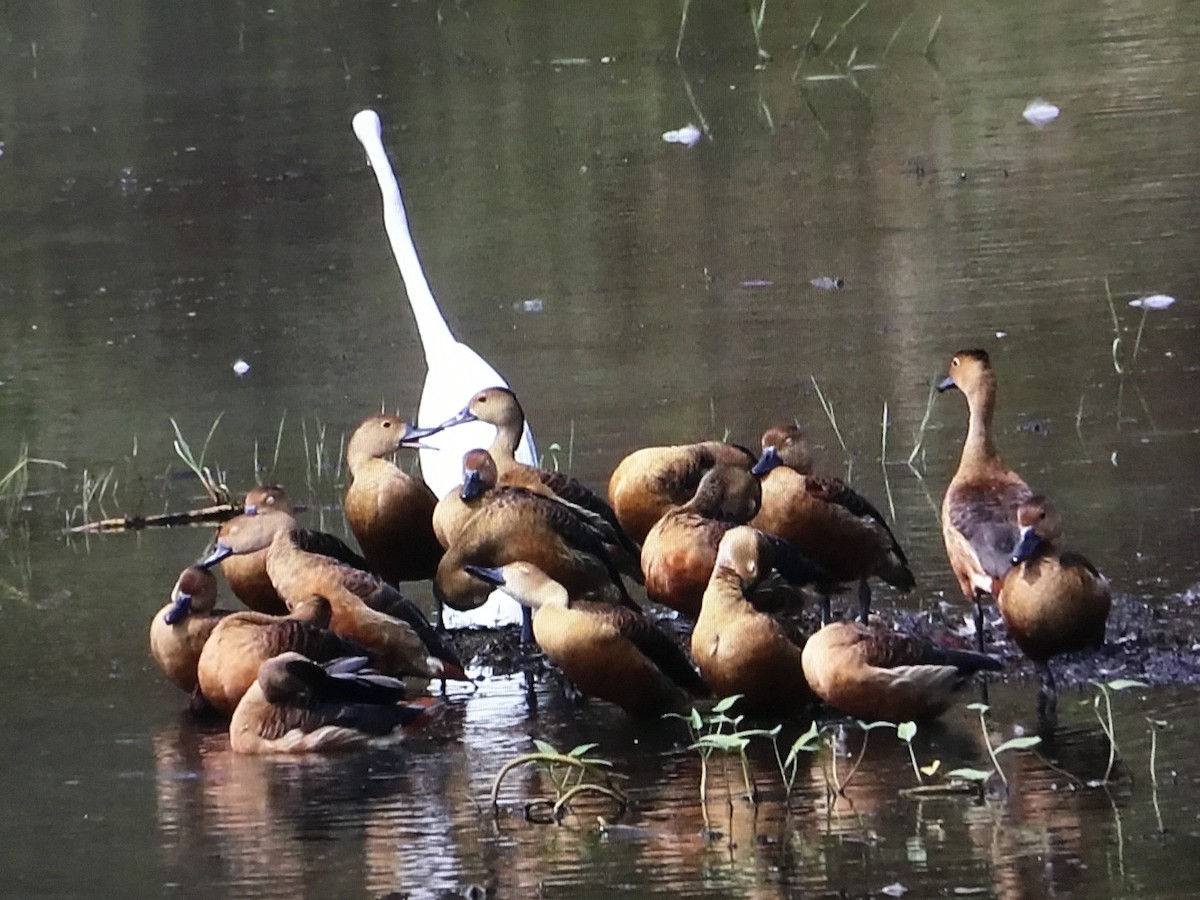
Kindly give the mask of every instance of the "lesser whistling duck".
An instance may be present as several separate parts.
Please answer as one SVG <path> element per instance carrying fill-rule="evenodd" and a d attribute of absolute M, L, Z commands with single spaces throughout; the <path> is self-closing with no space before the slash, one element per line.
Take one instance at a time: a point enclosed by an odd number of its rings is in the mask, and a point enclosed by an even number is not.
<path fill-rule="evenodd" d="M 625 607 L 573 598 L 565 587 L 528 562 L 517 562 L 498 567 L 467 566 L 468 573 L 502 589 L 533 611 L 533 637 L 546 655 L 582 693 L 615 703 L 632 716 L 644 717 L 684 709 L 689 696 L 707 696 L 709 691 L 678 644 L 645 615 Z"/>
<path fill-rule="evenodd" d="M 813 476 L 806 442 L 800 429 L 792 425 L 769 428 L 762 437 L 762 454 L 752 470 L 762 481 L 762 508 L 749 524 L 783 538 L 841 582 L 859 582 L 860 619 L 865 623 L 869 617 L 871 594 L 868 579 L 875 575 L 901 590 L 908 591 L 916 584 L 903 551 L 881 513 L 865 498 L 840 479 Z M 829 621 L 829 599 L 823 596 L 823 621 Z"/>
<path fill-rule="evenodd" d="M 867 721 L 886 721 L 894 723 L 937 718 L 953 701 L 954 696 L 976 671 L 1002 669 L 1000 661 L 987 655 L 941 647 L 919 638 L 854 622 L 836 622 L 826 625 L 808 639 L 802 653 L 803 671 L 813 692 L 829 705 L 844 714 Z"/>
<path fill-rule="evenodd" d="M 474 514 L 467 521 L 443 557 L 434 583 L 435 594 L 452 608 L 470 608 L 484 601 L 488 593 L 488 585 L 464 571 L 466 565 L 495 567 L 522 560 L 530 562 L 567 587 L 572 596 L 586 595 L 594 599 L 609 599 L 639 610 L 629 595 L 607 545 L 611 530 L 597 526 L 595 514 L 558 499 L 518 487 L 498 486 L 487 491 Z"/>
<path fill-rule="evenodd" d="M 149 626 L 149 643 L 152 656 L 168 679 L 191 697 L 196 707 L 205 705 L 198 686 L 197 667 L 204 645 L 221 620 L 229 615 L 231 611 L 215 609 L 218 591 L 215 577 L 205 568 L 190 566 L 182 571 L 172 589 L 169 602 L 154 615 Z"/>
<path fill-rule="evenodd" d="M 950 563 L 964 597 L 974 602 L 978 649 L 984 649 L 983 597 L 997 595 L 1002 580 L 1012 566 L 1011 557 L 1019 538 L 1016 516 L 1018 507 L 1033 495 L 1026 483 L 1002 462 L 993 441 L 992 424 L 996 398 L 996 378 L 986 350 L 960 350 L 951 360 L 948 376 L 936 385 L 940 392 L 956 388 L 966 396 L 969 414 L 968 430 L 958 468 L 947 489 L 941 510 L 943 537 Z"/>
<path fill-rule="evenodd" d="M 1079 554 L 1059 549 L 1061 524 L 1057 513 L 1044 497 L 1034 496 L 1018 508 L 1019 541 L 1011 557 L 1013 567 L 1004 578 L 997 603 L 1011 638 L 1037 666 L 1041 681 L 1037 709 L 1043 718 L 1054 719 L 1056 708 L 1056 686 L 1049 660 L 1055 655 L 1098 648 L 1103 644 L 1107 619 L 1111 606 L 1110 584 L 1085 557 Z"/>
<path fill-rule="evenodd" d="M 213 630 L 199 658 L 197 672 L 200 691 L 211 706 L 227 715 L 232 714 L 238 702 L 256 678 L 260 665 L 268 659 L 288 651 L 295 651 L 316 662 L 326 662 L 340 657 L 365 655 L 365 648 L 341 638 L 328 630 L 332 615 L 330 604 L 322 597 L 314 597 L 293 605 L 295 611 L 289 616 L 279 617 L 253 612 L 234 613 L 223 618 Z"/>
<path fill-rule="evenodd" d="M 238 753 L 291 754 L 335 751 L 392 744 L 432 717 L 431 697 L 422 702 L 404 703 L 404 688 L 402 682 L 363 669 L 367 661 L 365 657 L 336 660 L 323 666 L 294 651 L 274 656 L 261 664 L 255 680 L 236 707 L 230 722 L 231 748 Z"/>
<path fill-rule="evenodd" d="M 748 469 L 733 465 L 718 465 L 706 470 L 692 498 L 685 503 L 669 510 L 655 523 L 646 536 L 642 546 L 641 563 L 648 598 L 676 610 L 693 619 L 699 614 L 702 597 L 709 582 L 722 536 L 732 528 L 753 518 L 759 507 L 760 488 Z"/>
<path fill-rule="evenodd" d="M 272 615 L 287 615 L 288 608 L 271 583 L 266 571 L 266 549 L 255 553 L 231 556 L 221 561 L 221 570 L 234 594 L 251 610 Z M 359 569 L 367 570 L 368 563 L 339 538 L 325 532 L 297 528 L 296 541 L 307 551 L 328 556 Z M 243 516 L 253 516 L 260 512 L 281 511 L 291 516 L 295 513 L 294 505 L 282 487 L 274 484 L 254 487 L 246 494 Z"/>
<path fill-rule="evenodd" d="M 374 664 L 389 674 L 410 674 L 430 678 L 466 678 L 456 653 L 435 631 L 416 606 L 393 587 L 370 574 L 342 564 L 331 558 L 303 551 L 296 543 L 295 521 L 284 512 L 271 512 L 230 520 L 221 527 L 214 551 L 200 564 L 208 566 L 232 554 L 252 553 L 267 548 L 267 571 L 276 590 L 287 603 L 297 603 L 315 595 L 327 599 L 332 609 L 331 630 L 341 637 L 364 647 L 371 655 Z"/>
<path fill-rule="evenodd" d="M 479 421 L 496 426 L 496 435 L 488 450 L 496 464 L 499 475 L 499 483 L 526 487 L 525 480 L 534 477 L 561 498 L 603 517 L 611 526 L 621 545 L 635 559 L 639 549 L 625 533 L 608 503 L 583 483 L 563 472 L 535 467 L 519 462 L 515 455 L 525 419 L 523 410 L 514 392 L 505 387 L 492 387 L 476 393 L 459 413 L 442 424 L 439 428 L 449 428 L 464 423 Z"/>
<path fill-rule="evenodd" d="M 497 485 L 498 475 L 495 463 L 488 451 L 481 449 L 474 449 L 464 454 L 462 462 L 462 481 L 440 500 L 435 508 L 432 521 L 435 534 L 442 547 L 448 549 L 466 524 L 479 508 L 486 494 Z"/>
<path fill-rule="evenodd" d="M 653 525 L 670 509 L 686 503 L 694 494 L 704 473 L 718 464 L 734 465 L 749 470 L 756 457 L 744 447 L 719 441 L 706 441 L 692 444 L 642 448 L 624 457 L 610 476 L 608 487 L 608 497 L 617 518 L 626 533 L 636 542 L 644 542 Z"/>
<path fill-rule="evenodd" d="M 742 695 L 741 704 L 758 713 L 794 714 L 805 712 L 813 700 L 805 678 L 802 663 L 803 636 L 752 605 L 751 598 L 772 565 L 772 545 L 766 535 L 746 525 L 730 529 L 722 538 L 716 561 L 691 638 L 691 653 L 703 677 L 717 696 Z"/>
<path fill-rule="evenodd" d="M 442 550 L 432 528 L 432 518 L 437 499 L 424 482 L 407 474 L 388 458 L 404 446 L 417 446 L 419 432 L 395 416 L 382 414 L 369 417 L 355 430 L 347 446 L 346 457 L 351 477 L 344 499 L 344 510 L 349 525 L 373 570 L 390 583 L 433 578 Z"/>

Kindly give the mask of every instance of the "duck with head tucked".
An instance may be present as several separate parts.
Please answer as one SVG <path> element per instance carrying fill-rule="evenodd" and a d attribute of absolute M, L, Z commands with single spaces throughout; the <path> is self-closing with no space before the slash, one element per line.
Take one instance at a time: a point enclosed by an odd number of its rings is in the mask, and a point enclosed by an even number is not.
<path fill-rule="evenodd" d="M 830 573 L 837 582 L 859 582 L 860 621 L 868 622 L 871 599 L 869 577 L 876 576 L 904 592 L 912 589 L 916 582 L 903 551 L 881 513 L 868 500 L 840 479 L 813 476 L 807 442 L 797 425 L 770 427 L 762 436 L 762 454 L 752 470 L 762 481 L 762 506 L 750 525 L 787 540 L 800 552 Z M 828 594 L 823 597 L 823 621 L 830 621 Z"/>
<path fill-rule="evenodd" d="M 533 637 L 546 655 L 582 693 L 613 702 L 634 717 L 649 717 L 686 708 L 689 697 L 708 696 L 708 689 L 676 642 L 644 615 L 629 608 L 572 597 L 565 587 L 528 562 L 513 562 L 500 567 L 466 566 L 472 576 L 501 589 L 533 611 Z"/>
<path fill-rule="evenodd" d="M 641 563 L 647 595 L 650 600 L 668 606 L 693 619 L 699 614 L 703 596 L 713 570 L 722 536 L 731 529 L 750 520 L 759 508 L 760 489 L 757 481 L 748 470 L 739 466 L 721 464 L 708 469 L 700 480 L 694 495 L 685 503 L 666 512 L 648 532 L 642 546 Z"/>
<path fill-rule="evenodd" d="M 324 597 L 314 596 L 293 605 L 293 612 L 288 616 L 272 616 L 251 611 L 234 613 L 224 617 L 213 630 L 198 660 L 197 673 L 200 690 L 207 702 L 218 711 L 230 715 L 256 678 L 260 664 L 284 652 L 295 651 L 316 662 L 324 662 L 342 657 L 367 655 L 363 647 L 339 637 L 329 630 L 333 609 Z"/>
<path fill-rule="evenodd" d="M 221 560 L 221 570 L 235 595 L 251 610 L 272 615 L 287 615 L 287 606 L 277 593 L 266 572 L 266 549 L 254 553 L 231 556 Z M 364 571 L 368 569 L 368 563 L 340 539 L 329 533 L 296 527 L 296 542 L 306 551 L 331 557 L 341 562 Z M 251 489 L 245 496 L 243 517 L 253 516 L 261 512 L 279 511 L 294 517 L 294 505 L 282 487 L 277 485 L 262 485 Z"/>
<path fill-rule="evenodd" d="M 1038 698 L 1038 713 L 1043 722 L 1053 723 L 1056 718 L 1057 689 L 1050 661 L 1052 657 L 1062 654 L 1099 648 L 1104 642 L 1106 623 L 1111 607 L 1111 591 L 1109 583 L 1086 558 L 1079 554 L 1060 549 L 1061 523 L 1055 510 L 1043 496 L 1034 496 L 1020 505 L 1017 515 L 1020 538 L 1011 555 L 1012 568 L 1005 576 L 996 602 L 1011 638 L 1037 667 L 1041 681 Z"/>
<path fill-rule="evenodd" d="M 630 596 L 610 551 L 611 527 L 593 513 L 553 496 L 516 486 L 487 486 L 482 480 L 476 509 L 454 538 L 439 566 L 434 585 L 437 597 L 454 609 L 470 609 L 484 602 L 490 592 L 489 586 L 466 571 L 466 565 L 495 567 L 518 561 L 530 562 L 567 588 L 571 595 L 610 600 L 640 610 Z M 482 470 L 486 479 L 490 468 L 484 462 Z"/>
<path fill-rule="evenodd" d="M 437 499 L 424 482 L 405 473 L 389 458 L 403 447 L 420 447 L 419 437 L 426 432 L 413 428 L 395 416 L 381 414 L 368 417 L 355 431 L 347 446 L 346 457 L 351 476 L 344 500 L 346 518 L 372 569 L 390 583 L 432 578 L 443 553 L 433 529 L 432 519 Z"/>
<path fill-rule="evenodd" d="M 995 447 L 992 430 L 997 388 L 996 378 L 986 350 L 961 350 L 951 359 L 949 375 L 936 386 L 942 392 L 957 388 L 966 396 L 969 414 L 968 429 L 958 468 L 944 495 L 941 514 L 944 541 L 951 566 L 964 596 L 975 604 L 975 620 L 978 650 L 984 649 L 983 597 L 997 596 L 1003 579 L 1012 567 L 1012 556 L 1019 539 L 1016 510 L 1034 495 L 1023 479 L 1003 463 Z"/>
<path fill-rule="evenodd" d="M 756 458 L 748 449 L 738 445 L 717 441 L 706 441 L 684 445 L 640 448 L 623 458 L 611 475 L 608 485 L 608 497 L 615 514 L 627 534 L 636 542 L 643 542 L 656 522 L 671 509 L 685 504 L 695 493 L 703 475 L 715 466 L 725 464 L 749 470 Z"/>
<path fill-rule="evenodd" d="M 614 512 L 607 502 L 581 482 L 562 472 L 525 465 L 516 459 L 516 449 L 521 438 L 525 420 L 524 412 L 514 392 L 505 387 L 492 387 L 476 393 L 461 412 L 430 431 L 452 427 L 464 423 L 479 421 L 496 426 L 496 436 L 488 450 L 496 463 L 500 485 L 529 486 L 529 480 L 536 480 L 563 499 L 586 509 L 604 518 L 610 525 L 624 551 L 636 560 L 639 549 L 623 530 Z"/>
<path fill-rule="evenodd" d="M 395 744 L 410 731 L 433 719 L 432 697 L 420 702 L 404 703 L 404 687 L 400 681 L 365 670 L 366 657 L 337 659 L 323 666 L 291 650 L 262 662 L 255 680 L 238 703 L 230 722 L 231 748 L 237 753 L 290 754 L 337 751 Z"/>
<path fill-rule="evenodd" d="M 803 669 L 809 685 L 817 696 L 839 712 L 866 721 L 885 721 L 894 723 L 934 719 L 943 713 L 976 671 L 998 671 L 1003 667 L 998 660 L 984 654 L 945 648 L 915 637 L 877 627 L 873 628 L 854 622 L 835 622 L 826 625 L 809 638 L 802 653 Z"/>
<path fill-rule="evenodd" d="M 215 609 L 218 591 L 215 577 L 205 568 L 190 566 L 182 571 L 172 589 L 169 602 L 155 614 L 150 623 L 149 640 L 151 654 L 168 679 L 191 697 L 193 706 L 199 708 L 207 705 L 199 688 L 197 668 L 203 648 L 216 627 L 232 611 Z"/>
<path fill-rule="evenodd" d="M 691 638 L 692 656 L 705 680 L 718 698 L 741 694 L 740 706 L 757 714 L 791 715 L 807 713 L 813 700 L 802 666 L 803 636 L 774 617 L 756 609 L 753 598 L 765 575 L 773 568 L 773 545 L 768 536 L 744 524 L 727 531 L 721 539 L 716 561 Z"/>
<path fill-rule="evenodd" d="M 363 646 L 370 653 L 374 664 L 389 674 L 409 674 L 429 678 L 465 678 L 461 663 L 454 651 L 431 626 L 415 604 L 380 579 L 326 557 L 304 551 L 296 544 L 294 520 L 284 512 L 270 512 L 228 521 L 220 529 L 214 551 L 200 564 L 210 566 L 230 555 L 267 550 L 267 570 L 273 585 L 285 602 L 294 605 L 315 595 L 327 599 L 332 609 L 331 630 L 343 638 Z"/>

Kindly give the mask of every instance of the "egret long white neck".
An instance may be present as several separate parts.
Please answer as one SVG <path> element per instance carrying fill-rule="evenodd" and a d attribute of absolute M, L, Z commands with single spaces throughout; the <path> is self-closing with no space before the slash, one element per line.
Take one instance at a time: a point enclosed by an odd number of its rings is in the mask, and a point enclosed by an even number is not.
<path fill-rule="evenodd" d="M 442 347 L 457 343 L 442 315 L 425 276 L 411 235 L 399 185 L 392 168 L 381 138 L 381 124 L 378 116 L 373 110 L 363 110 L 353 118 L 353 128 L 366 153 L 377 180 L 382 199 L 384 223 L 391 247 L 402 276 L 429 366 Z"/>

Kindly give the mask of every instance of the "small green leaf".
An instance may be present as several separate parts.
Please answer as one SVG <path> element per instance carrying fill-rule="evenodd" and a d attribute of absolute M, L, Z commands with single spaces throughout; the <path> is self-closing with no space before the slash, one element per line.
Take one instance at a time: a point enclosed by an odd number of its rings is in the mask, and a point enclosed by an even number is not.
<path fill-rule="evenodd" d="M 940 768 L 941 763 L 940 760 L 935 760 L 927 766 L 920 767 L 920 771 L 927 777 L 932 777 Z"/>
<path fill-rule="evenodd" d="M 742 750 L 748 745 L 749 741 L 736 735 L 724 734 L 705 734 L 696 740 L 690 749 L 700 749 L 705 748 L 726 751 Z"/>
<path fill-rule="evenodd" d="M 582 757 L 591 750 L 599 746 L 597 743 L 588 743 L 577 746 L 567 753 L 567 756 L 574 758 Z"/>
<path fill-rule="evenodd" d="M 1117 691 L 1121 691 L 1133 688 L 1148 688 L 1149 684 L 1131 679 L 1117 679 L 1106 683 L 1106 685 L 1110 690 Z"/>
<path fill-rule="evenodd" d="M 896 727 L 894 723 L 885 721 L 877 721 L 869 723 L 860 720 L 856 720 L 858 725 L 863 731 L 870 731 L 880 727 L 891 728 L 895 728 Z"/>
<path fill-rule="evenodd" d="M 732 707 L 743 696 L 740 694 L 736 694 L 724 698 L 719 701 L 713 706 L 712 711 L 715 715 L 723 713 Z"/>
<path fill-rule="evenodd" d="M 907 721 L 897 725 L 897 735 L 899 739 L 909 744 L 917 731 L 916 723 L 911 721 Z"/>
<path fill-rule="evenodd" d="M 799 753 L 804 752 L 812 753 L 820 749 L 820 732 L 815 721 L 804 734 L 798 737 L 791 747 L 785 761 L 785 765 L 790 766 L 794 763 Z"/>
<path fill-rule="evenodd" d="M 968 704 L 967 708 L 981 713 L 986 713 L 990 707 L 984 703 L 976 702 L 974 703 Z"/>
<path fill-rule="evenodd" d="M 542 740 L 534 739 L 533 742 L 539 753 L 549 755 L 560 755 L 557 749 L 550 744 Z"/>
<path fill-rule="evenodd" d="M 994 748 L 994 753 L 999 754 L 1008 750 L 1021 750 L 1028 749 L 1041 743 L 1041 738 L 1037 736 L 1025 736 L 1013 738 L 1002 743 Z"/>
<path fill-rule="evenodd" d="M 957 778 L 969 781 L 983 782 L 989 779 L 993 773 L 989 771 L 971 768 L 960 768 L 946 772 L 946 777 L 951 778 Z"/>
<path fill-rule="evenodd" d="M 698 710 L 693 708 L 690 715 L 689 724 L 693 731 L 698 732 L 703 728 L 703 720 Z"/>

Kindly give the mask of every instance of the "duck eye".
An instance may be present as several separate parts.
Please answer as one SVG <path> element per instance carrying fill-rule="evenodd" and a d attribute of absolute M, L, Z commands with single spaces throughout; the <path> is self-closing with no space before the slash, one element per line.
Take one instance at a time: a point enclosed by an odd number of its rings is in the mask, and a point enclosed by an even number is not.
<path fill-rule="evenodd" d="M 392 424 L 390 420 L 385 420 L 381 423 L 384 428 L 388 428 L 392 427 Z"/>
<path fill-rule="evenodd" d="M 954 357 L 951 364 L 953 368 L 959 366 L 960 362 L 959 358 L 958 357 Z"/>

